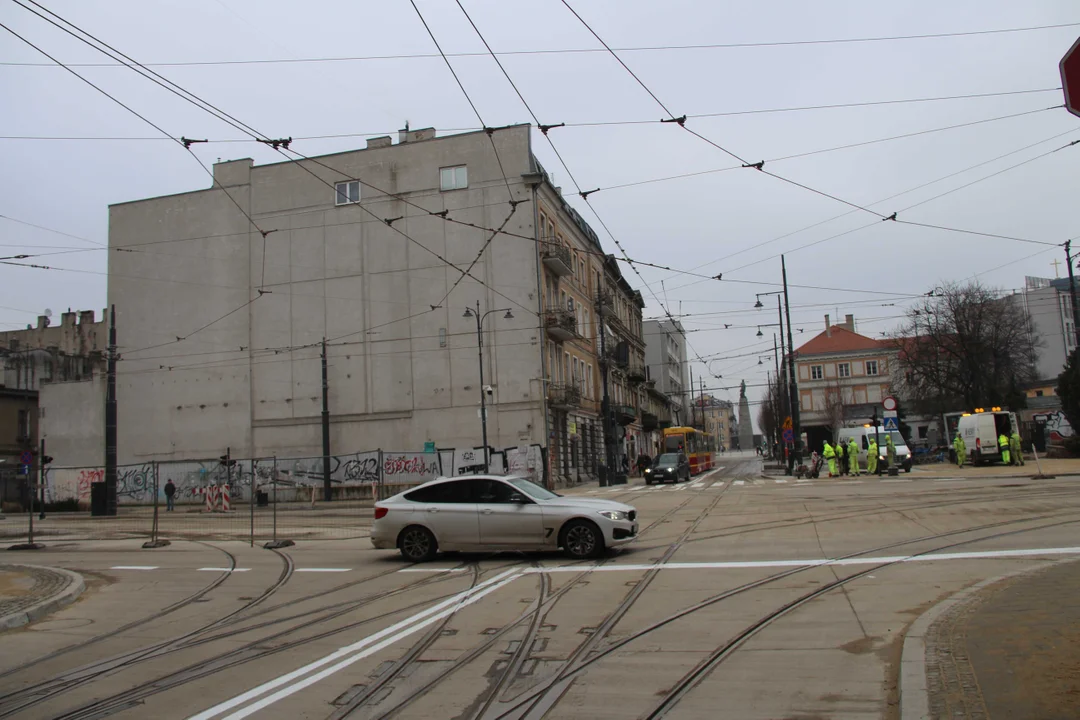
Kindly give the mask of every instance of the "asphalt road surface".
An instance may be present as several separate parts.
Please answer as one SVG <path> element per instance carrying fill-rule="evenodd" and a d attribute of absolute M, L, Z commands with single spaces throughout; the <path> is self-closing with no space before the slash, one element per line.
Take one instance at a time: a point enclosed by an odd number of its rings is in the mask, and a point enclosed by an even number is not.
<path fill-rule="evenodd" d="M 638 508 L 642 529 L 636 541 L 596 562 L 573 563 L 556 554 L 451 555 L 424 565 L 406 565 L 395 552 L 374 551 L 366 539 L 305 542 L 276 552 L 236 542 L 177 542 L 166 548 L 145 551 L 134 541 L 55 543 L 26 561 L 82 572 L 89 586 L 80 601 L 26 628 L 0 635 L 0 718 L 401 718 L 529 719 L 550 718 L 897 718 L 896 680 L 904 629 L 928 607 L 968 585 L 1023 567 L 1079 554 L 1080 499 L 1071 479 L 1033 481 L 965 476 L 959 479 L 878 478 L 797 480 L 761 477 L 759 458 L 726 456 L 720 469 L 675 486 L 581 487 L 568 492 L 629 502 Z M 369 509 L 356 519 L 362 531 L 371 523 Z"/>

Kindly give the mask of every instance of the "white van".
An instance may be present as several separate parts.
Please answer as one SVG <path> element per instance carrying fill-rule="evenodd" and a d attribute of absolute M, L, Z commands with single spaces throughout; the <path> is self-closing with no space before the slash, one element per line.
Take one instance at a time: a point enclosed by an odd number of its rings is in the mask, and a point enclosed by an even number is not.
<path fill-rule="evenodd" d="M 958 422 L 957 431 L 963 438 L 969 458 L 973 464 L 978 465 L 984 462 L 1000 461 L 999 437 L 1003 434 L 1009 437 L 1018 427 L 1015 413 L 995 410 L 962 415 Z"/>
<path fill-rule="evenodd" d="M 887 451 L 886 436 L 891 436 L 896 450 L 896 463 L 906 472 L 911 472 L 912 464 L 912 454 L 903 437 L 898 431 L 886 431 L 879 425 L 877 429 L 877 441 L 879 452 L 879 465 L 884 472 L 884 463 L 887 459 Z M 844 445 L 846 458 L 846 449 L 850 440 L 854 438 L 860 449 L 859 456 L 860 469 L 865 470 L 867 466 L 867 452 L 869 445 L 869 441 L 875 437 L 875 428 L 871 425 L 851 428 L 841 428 L 838 434 L 838 438 Z"/>

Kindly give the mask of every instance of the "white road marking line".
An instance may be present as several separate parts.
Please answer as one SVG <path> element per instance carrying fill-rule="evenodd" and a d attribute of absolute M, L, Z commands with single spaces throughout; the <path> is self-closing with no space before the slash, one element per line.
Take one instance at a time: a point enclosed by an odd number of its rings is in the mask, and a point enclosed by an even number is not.
<path fill-rule="evenodd" d="M 810 559 L 710 562 L 673 562 L 661 564 L 581 565 L 523 569 L 522 574 L 574 572 L 610 572 L 617 571 L 638 572 L 651 570 L 688 569 L 745 569 L 762 568 L 866 565 L 905 562 L 920 562 L 1027 557 L 1036 557 L 1046 555 L 1080 555 L 1080 547 L 1059 547 L 1055 548 L 1044 548 L 928 554 L 924 555 L 864 557 L 836 559 Z"/>
<path fill-rule="evenodd" d="M 114 566 L 109 569 L 116 570 L 148 571 L 158 569 L 158 566 Z"/>
<path fill-rule="evenodd" d="M 910 479 L 894 479 L 890 480 L 881 480 L 880 483 L 908 483 L 913 481 Z"/>
<path fill-rule="evenodd" d="M 812 479 L 806 478 L 797 478 L 795 482 L 800 484 L 804 483 L 808 483 L 812 481 Z"/>
<path fill-rule="evenodd" d="M 467 568 L 454 567 L 456 568 L 405 568 L 398 571 L 400 573 L 421 573 L 428 572 L 433 573 L 448 572 L 452 573 L 461 572 L 465 572 Z"/>
<path fill-rule="evenodd" d="M 333 573 L 348 572 L 352 570 L 351 568 L 297 568 L 293 571 L 296 572 L 323 573 Z"/>
<path fill-rule="evenodd" d="M 785 479 L 777 478 L 773 481 L 778 484 L 786 484 L 788 481 Z"/>
<path fill-rule="evenodd" d="M 736 480 L 732 482 L 735 485 L 741 486 L 746 484 L 744 480 Z"/>
<path fill-rule="evenodd" d="M 197 571 L 217 572 L 248 572 L 252 568 L 236 568 L 214 567 L 205 567 L 201 568 L 198 568 Z"/>
<path fill-rule="evenodd" d="M 300 668 L 261 685 L 189 718 L 189 720 L 209 720 L 281 686 L 296 680 L 321 667 L 335 661 L 340 661 L 332 666 L 292 684 L 287 687 L 227 716 L 226 720 L 239 720 L 259 711 L 280 700 L 291 695 L 408 636 L 413 634 L 510 583 L 522 574 L 518 571 L 508 570 L 493 578 L 361 640 Z"/>

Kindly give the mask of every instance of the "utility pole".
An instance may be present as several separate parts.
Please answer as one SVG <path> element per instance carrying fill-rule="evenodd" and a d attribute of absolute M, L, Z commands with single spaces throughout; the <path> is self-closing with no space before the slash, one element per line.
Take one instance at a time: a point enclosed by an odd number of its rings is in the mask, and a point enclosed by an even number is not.
<path fill-rule="evenodd" d="M 330 502 L 332 498 L 331 481 L 330 442 L 330 417 L 328 401 L 328 378 L 326 337 L 322 341 L 321 363 L 322 383 L 322 441 L 324 496 L 324 501 Z"/>
<path fill-rule="evenodd" d="M 46 464 L 52 460 L 45 455 L 45 440 L 42 436 L 40 440 L 40 447 L 38 467 L 39 473 L 39 481 L 40 503 L 41 505 L 39 519 L 45 519 L 45 502 Z M 40 423 L 39 425 L 39 433 L 40 431 Z"/>
<path fill-rule="evenodd" d="M 615 460 L 612 415 L 609 393 L 609 361 L 606 351 L 606 335 L 604 317 L 605 292 L 598 286 L 597 291 L 597 310 L 600 340 L 600 366 L 602 373 L 602 384 L 603 388 L 602 403 L 602 430 L 604 438 L 606 473 L 601 480 L 601 486 L 610 485 L 615 469 Z"/>
<path fill-rule="evenodd" d="M 1071 240 L 1065 241 L 1065 250 L 1067 261 L 1068 274 L 1070 294 L 1076 344 L 1080 348 L 1080 308 L 1078 308 L 1078 302 L 1074 276 L 1074 272 L 1070 249 L 1071 249 Z"/>
<path fill-rule="evenodd" d="M 113 516 L 117 515 L 117 418 L 116 373 L 117 354 L 115 305 L 111 305 L 110 310 L 109 333 L 109 343 L 107 351 L 107 382 L 105 412 L 105 467 L 106 515 Z"/>
<path fill-rule="evenodd" d="M 691 412 L 690 427 L 696 427 L 696 413 L 693 393 L 693 389 L 694 381 L 693 383 L 692 365 L 688 360 L 687 362 L 689 373 L 689 381 L 688 396 Z"/>
<path fill-rule="evenodd" d="M 771 399 L 774 404 L 774 415 L 776 431 L 775 446 L 778 449 L 783 447 L 782 427 L 783 423 L 781 416 L 783 412 L 783 388 L 780 378 L 780 361 L 777 349 L 777 337 L 774 332 L 774 355 L 775 379 L 777 386 L 777 390 L 776 394 L 770 393 L 773 397 Z M 780 333 L 782 343 L 783 327 L 781 324 Z M 782 459 L 782 454 L 778 456 Z"/>
<path fill-rule="evenodd" d="M 778 361 L 778 378 L 782 378 L 780 381 L 780 393 L 782 409 L 786 417 L 790 415 L 791 411 L 787 394 L 787 383 L 786 362 L 787 352 L 790 348 L 785 349 L 784 331 L 784 327 L 781 302 L 781 297 L 777 294 L 777 303 L 779 330 L 780 354 Z"/>
<path fill-rule="evenodd" d="M 789 401 L 791 410 L 794 438 L 794 451 L 791 455 L 788 464 L 788 475 L 792 474 L 794 465 L 798 460 L 802 453 L 801 438 L 801 427 L 798 401 L 797 380 L 795 372 L 795 356 L 790 315 L 790 306 L 787 279 L 785 257 L 781 254 L 785 312 L 787 324 L 788 346 Z"/>

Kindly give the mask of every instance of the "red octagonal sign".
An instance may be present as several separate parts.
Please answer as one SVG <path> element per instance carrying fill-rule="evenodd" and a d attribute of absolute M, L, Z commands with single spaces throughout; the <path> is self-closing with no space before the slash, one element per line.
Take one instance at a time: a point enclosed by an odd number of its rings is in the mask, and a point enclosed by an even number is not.
<path fill-rule="evenodd" d="M 1078 39 L 1061 60 L 1060 67 L 1061 79 L 1065 97 L 1065 108 L 1074 115 L 1080 116 L 1080 39 Z"/>

